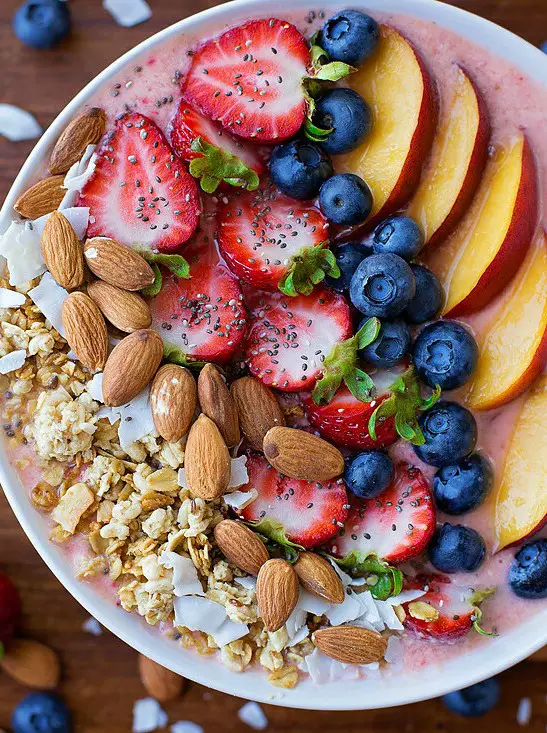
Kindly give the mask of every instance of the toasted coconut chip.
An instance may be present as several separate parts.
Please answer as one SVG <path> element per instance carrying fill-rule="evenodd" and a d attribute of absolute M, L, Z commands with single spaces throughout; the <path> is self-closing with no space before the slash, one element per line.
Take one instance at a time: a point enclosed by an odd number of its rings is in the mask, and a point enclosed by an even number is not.
<path fill-rule="evenodd" d="M 89 507 L 93 504 L 95 497 L 93 493 L 85 483 L 77 483 L 69 488 L 61 498 L 58 504 L 51 514 L 54 521 L 61 525 L 62 529 L 71 534 L 73 534 L 82 516 Z"/>
<path fill-rule="evenodd" d="M 15 371 L 23 366 L 26 358 L 26 351 L 24 350 L 16 350 L 7 354 L 0 358 L 0 374 L 6 374 Z"/>
<path fill-rule="evenodd" d="M 168 722 L 168 716 L 155 699 L 150 697 L 138 700 L 134 703 L 133 712 L 133 720 L 132 733 L 149 733 L 160 728 L 164 728 Z"/>
<path fill-rule="evenodd" d="M 34 117 L 28 112 L 14 105 L 3 103 L 0 106 L 0 136 L 4 136 L 10 141 L 14 142 L 38 138 L 42 133 L 42 128 Z"/>
<path fill-rule="evenodd" d="M 249 702 L 239 709 L 238 714 L 239 719 L 244 723 L 255 730 L 265 730 L 268 726 L 268 719 L 260 705 L 255 702 Z"/>
<path fill-rule="evenodd" d="M 145 0 L 103 0 L 103 6 L 114 18 L 118 24 L 124 27 L 130 27 L 146 21 L 152 16 L 151 8 Z"/>

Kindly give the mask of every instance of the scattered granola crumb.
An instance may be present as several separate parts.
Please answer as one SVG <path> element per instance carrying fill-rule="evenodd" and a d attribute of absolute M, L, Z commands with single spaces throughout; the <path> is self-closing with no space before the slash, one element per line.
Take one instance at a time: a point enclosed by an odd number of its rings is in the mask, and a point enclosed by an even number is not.
<path fill-rule="evenodd" d="M 268 726 L 268 720 L 263 710 L 259 704 L 255 702 L 247 702 L 238 712 L 238 718 L 244 723 L 255 730 L 265 730 Z"/>

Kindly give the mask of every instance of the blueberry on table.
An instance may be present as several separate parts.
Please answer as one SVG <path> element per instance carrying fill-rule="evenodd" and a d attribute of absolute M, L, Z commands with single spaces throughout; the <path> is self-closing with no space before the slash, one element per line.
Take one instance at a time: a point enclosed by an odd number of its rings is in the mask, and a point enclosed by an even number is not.
<path fill-rule="evenodd" d="M 346 469 L 344 478 L 348 488 L 353 494 L 361 498 L 368 499 L 373 498 L 385 491 L 392 481 L 394 474 L 394 466 L 388 455 L 380 451 L 368 450 L 360 453 L 352 459 Z"/>
<path fill-rule="evenodd" d="M 509 584 L 514 593 L 518 596 L 527 599 L 537 599 L 547 597 L 547 539 L 541 538 L 524 545 L 517 553 L 511 565 L 509 573 Z"/>
<path fill-rule="evenodd" d="M 52 693 L 38 692 L 33 692 L 19 702 L 12 715 L 12 725 L 14 733 L 70 733 L 72 729 L 69 711 L 61 699 Z"/>
<path fill-rule="evenodd" d="M 333 175 L 333 168 L 330 159 L 324 150 L 318 145 L 307 140 L 295 140 L 288 143 L 276 146 L 272 153 L 269 164 L 271 177 L 276 186 L 285 194 L 296 199 L 304 200 L 313 198 L 317 196 L 322 184 Z"/>
<path fill-rule="evenodd" d="M 408 261 L 412 260 L 424 245 L 424 236 L 418 224 L 411 218 L 404 216 L 392 216 L 379 224 L 375 229 L 373 233 L 372 242 L 376 253 L 391 253 L 399 255 Z"/>
<path fill-rule="evenodd" d="M 469 410 L 456 403 L 447 401 L 440 401 L 420 417 L 419 424 L 424 436 L 425 441 L 423 445 L 415 445 L 414 449 L 418 457 L 427 464 L 439 467 L 447 466 L 456 462 L 468 455 L 474 450 L 477 438 L 477 425 L 475 419 Z"/>
<path fill-rule="evenodd" d="M 363 243 L 350 242 L 339 245 L 334 251 L 337 264 L 340 271 L 340 278 L 327 277 L 325 280 L 326 284 L 336 291 L 341 292 L 349 289 L 351 279 L 358 266 L 364 258 L 372 254 L 373 251 L 371 246 Z"/>
<path fill-rule="evenodd" d="M 434 387 L 438 384 L 443 390 L 451 390 L 462 386 L 467 382 L 475 370 L 478 362 L 478 347 L 473 335 L 462 325 L 454 321 L 440 320 L 425 327 L 416 339 L 413 350 L 413 361 L 419 376 L 429 387 Z"/>
<path fill-rule="evenodd" d="M 372 127 L 372 114 L 369 106 L 357 92 L 348 88 L 335 88 L 325 94 L 316 101 L 313 122 L 317 127 L 331 131 L 321 145 L 329 154 L 337 154 L 349 152 L 357 147 L 370 132 Z"/>
<path fill-rule="evenodd" d="M 59 43 L 69 34 L 71 27 L 71 17 L 68 3 L 61 0 L 29 0 L 19 7 L 14 16 L 13 23 L 14 32 L 19 39 L 28 46 L 39 49 L 48 49 Z"/>
<path fill-rule="evenodd" d="M 355 174 L 338 174 L 328 179 L 321 187 L 319 195 L 319 203 L 321 210 L 330 222 L 338 225 L 349 226 L 361 223 L 368 217 L 372 209 L 373 203 L 372 193 L 365 181 Z"/>
<path fill-rule="evenodd" d="M 410 330 L 407 324 L 400 320 L 393 321 L 383 321 L 378 336 L 374 341 L 359 352 L 362 358 L 370 365 L 382 368 L 391 368 L 402 362 L 410 349 L 411 339 L 411 335 Z"/>
<path fill-rule="evenodd" d="M 494 677 L 480 682 L 464 689 L 447 694 L 442 699 L 449 711 L 457 715 L 465 717 L 479 717 L 486 714 L 498 704 L 500 697 L 500 685 L 498 679 Z"/>
<path fill-rule="evenodd" d="M 372 54 L 376 47 L 380 36 L 378 23 L 370 16 L 356 10 L 348 9 L 339 12 L 326 21 L 318 35 L 317 44 L 327 52 L 332 60 L 341 61 L 355 67 L 359 66 Z"/>
<path fill-rule="evenodd" d="M 452 515 L 461 515 L 476 508 L 483 502 L 491 488 L 493 479 L 492 470 L 488 461 L 477 452 L 455 463 L 440 468 L 435 475 L 433 483 L 433 493 L 437 507 L 444 513 Z"/>
<path fill-rule="evenodd" d="M 350 298 L 353 304 L 360 312 L 369 317 L 392 319 L 398 316 L 407 306 L 414 296 L 416 286 L 414 276 L 408 263 L 397 255 L 391 254 L 375 254 L 363 260 L 353 275 L 350 286 Z"/>
<path fill-rule="evenodd" d="M 440 282 L 436 275 L 427 268 L 421 265 L 411 264 L 411 268 L 415 278 L 416 284 L 416 291 L 413 298 L 402 314 L 402 316 L 407 323 L 414 324 L 422 324 L 436 317 L 442 308 L 444 301 L 444 291 Z"/>
<path fill-rule="evenodd" d="M 483 539 L 479 533 L 472 528 L 461 525 L 453 525 L 446 523 L 437 528 L 428 548 L 429 559 L 436 569 L 444 573 L 473 572 L 479 568 L 486 556 L 486 547 Z"/>

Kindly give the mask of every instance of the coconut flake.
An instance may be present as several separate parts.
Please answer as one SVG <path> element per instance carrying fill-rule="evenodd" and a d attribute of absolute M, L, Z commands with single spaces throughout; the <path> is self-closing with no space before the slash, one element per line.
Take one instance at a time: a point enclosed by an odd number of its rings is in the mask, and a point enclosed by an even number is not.
<path fill-rule="evenodd" d="M 152 16 L 152 12 L 148 4 L 145 0 L 103 0 L 103 6 L 113 17 L 118 24 L 124 27 L 130 27 L 146 21 Z"/>
<path fill-rule="evenodd" d="M 155 428 L 150 405 L 150 386 L 147 386 L 140 394 L 128 403 L 117 409 L 120 419 L 120 425 L 118 429 L 118 433 L 121 447 L 125 450 L 131 446 L 134 442 L 152 433 L 157 434 Z"/>
<path fill-rule="evenodd" d="M 14 286 L 21 285 L 41 275 L 46 269 L 40 246 L 40 236 L 32 222 L 21 222 L 13 221 L 5 232 L 0 238 L 0 255 L 6 258 L 9 270 L 10 284 Z"/>
<path fill-rule="evenodd" d="M 228 489 L 234 488 L 235 489 L 243 485 L 248 482 L 248 476 L 246 466 L 247 456 L 231 459 L 231 471 L 230 480 L 228 485 Z M 180 467 L 178 474 L 178 485 L 185 489 L 189 489 L 187 482 L 185 469 Z M 232 506 L 229 497 L 235 494 L 252 493 L 253 489 L 251 492 L 231 492 L 222 497 L 229 506 Z M 246 502 L 250 503 L 256 496 Z M 236 497 L 236 505 L 240 497 Z M 237 505 L 233 506 L 237 511 Z"/>
<path fill-rule="evenodd" d="M 409 589 L 411 590 L 405 590 L 396 596 L 392 596 L 385 600 L 385 603 L 392 605 L 402 605 L 417 599 L 424 595 L 425 595 L 426 591 L 417 589 L 415 590 Z"/>
<path fill-rule="evenodd" d="M 102 403 L 103 401 L 102 382 L 103 384 L 103 373 L 96 373 L 93 377 L 87 384 L 87 388 L 88 392 L 93 399 L 98 402 Z"/>
<path fill-rule="evenodd" d="M 255 590 L 257 581 L 255 577 L 249 576 L 245 576 L 243 577 L 234 577 L 234 581 L 243 587 L 250 590 Z"/>
<path fill-rule="evenodd" d="M 363 608 L 356 594 L 351 591 L 348 591 L 342 604 L 332 604 L 325 613 L 326 616 L 333 626 L 337 626 L 350 621 L 354 620 L 363 614 Z"/>
<path fill-rule="evenodd" d="M 258 497 L 258 491 L 254 488 L 249 491 L 235 491 L 223 496 L 224 503 L 238 513 L 248 506 L 250 504 Z"/>
<path fill-rule="evenodd" d="M 232 621 L 231 619 L 227 618 L 216 632 L 211 635 L 219 648 L 231 643 L 245 636 L 249 631 L 248 626 L 242 623 Z"/>
<path fill-rule="evenodd" d="M 263 710 L 259 704 L 255 702 L 248 702 L 238 710 L 238 717 L 242 722 L 255 730 L 265 730 L 268 726 L 268 720 Z"/>
<path fill-rule="evenodd" d="M 26 299 L 24 294 L 8 289 L 9 288 L 0 287 L 0 308 L 13 308 L 18 307 L 24 304 Z"/>
<path fill-rule="evenodd" d="M 193 722 L 189 721 L 179 721 L 171 725 L 170 729 L 171 733 L 204 733 L 204 729 L 199 725 Z"/>
<path fill-rule="evenodd" d="M 175 626 L 182 626 L 194 631 L 201 631 L 211 636 L 217 645 L 221 647 L 246 635 L 249 630 L 247 625 L 231 621 L 227 616 L 224 606 L 205 597 L 197 596 L 186 596 L 174 599 Z"/>
<path fill-rule="evenodd" d="M 42 133 L 42 129 L 33 115 L 19 107 L 3 102 L 0 106 L 0 136 L 4 136 L 10 141 L 15 142 L 38 138 Z"/>
<path fill-rule="evenodd" d="M 99 636 L 103 634 L 103 629 L 99 622 L 94 617 L 89 617 L 82 625 L 82 630 L 95 636 Z"/>
<path fill-rule="evenodd" d="M 73 207 L 78 199 L 78 195 L 95 172 L 97 157 L 94 153 L 97 145 L 88 145 L 86 150 L 80 161 L 74 163 L 65 176 L 63 186 L 67 191 L 58 209 L 62 210 Z"/>
<path fill-rule="evenodd" d="M 173 577 L 174 595 L 180 597 L 190 595 L 204 595 L 202 586 L 197 573 L 197 569 L 191 559 L 183 556 L 171 551 L 164 551 L 159 557 L 159 562 L 163 567 L 173 570 Z"/>
<path fill-rule="evenodd" d="M 87 230 L 89 222 L 89 208 L 85 207 L 71 207 L 63 209 L 62 213 L 72 226 L 79 240 L 83 239 Z M 34 229 L 40 237 L 44 229 L 45 225 L 51 214 L 47 214 L 32 222 L 32 224 Z"/>
<path fill-rule="evenodd" d="M 168 717 L 157 701 L 150 697 L 135 701 L 133 709 L 133 725 L 132 729 L 133 733 L 150 733 L 150 732 L 166 726 L 168 722 Z"/>
<path fill-rule="evenodd" d="M 60 334 L 61 336 L 65 337 L 65 331 L 62 321 L 62 306 L 69 293 L 57 283 L 49 272 L 45 272 L 39 284 L 28 292 L 29 296 L 38 307 L 45 317 Z"/>
<path fill-rule="evenodd" d="M 519 702 L 517 713 L 516 717 L 518 725 L 522 727 L 528 726 L 530 722 L 532 714 L 532 705 L 530 697 L 523 697 Z"/>
<path fill-rule="evenodd" d="M 21 368 L 24 365 L 26 357 L 26 350 L 22 349 L 20 350 L 16 350 L 7 354 L 0 358 L 0 374 L 7 374 Z"/>
<path fill-rule="evenodd" d="M 400 637 L 393 635 L 388 638 L 386 651 L 384 657 L 385 661 L 392 665 L 397 666 L 401 665 L 403 660 L 403 646 Z"/>

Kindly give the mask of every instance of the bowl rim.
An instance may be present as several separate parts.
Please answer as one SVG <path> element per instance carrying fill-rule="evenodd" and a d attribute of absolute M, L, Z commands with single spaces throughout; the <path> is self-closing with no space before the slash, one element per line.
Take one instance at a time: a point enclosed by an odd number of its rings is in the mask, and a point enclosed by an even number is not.
<path fill-rule="evenodd" d="M 309 682 L 301 683 L 294 689 L 279 693 L 279 689 L 259 681 L 253 672 L 223 674 L 206 661 L 196 663 L 195 652 L 186 660 L 182 654 L 169 658 L 159 641 L 139 623 L 129 622 L 130 615 L 102 598 L 97 590 L 77 579 L 62 552 L 39 531 L 37 516 L 43 525 L 44 519 L 31 506 L 3 445 L 0 449 L 0 482 L 13 511 L 26 534 L 45 563 L 73 597 L 104 626 L 130 646 L 159 663 L 200 684 L 238 697 L 268 704 L 312 710 L 362 710 L 395 706 L 433 698 L 475 683 L 511 667 L 547 643 L 547 623 L 541 624 L 541 620 L 547 621 L 547 608 L 506 634 L 503 642 L 497 640 L 494 652 L 481 647 L 478 663 L 459 666 L 459 671 L 448 670 L 447 676 L 438 673 L 438 668 L 409 684 L 387 686 L 383 692 L 380 685 L 375 685 L 374 694 L 363 699 L 359 695 L 345 696 L 346 682 L 339 682 L 316 686 Z M 11 221 L 13 205 L 59 135 L 81 106 L 106 82 L 133 59 L 173 35 L 197 31 L 204 23 L 214 21 L 228 25 L 253 17 L 270 17 L 261 8 L 261 0 L 234 0 L 230 3 L 210 8 L 182 20 L 156 33 L 125 53 L 94 78 L 67 104 L 33 148 L 12 185 L 0 212 L 0 233 L 5 229 L 4 221 Z M 535 80 L 547 87 L 547 55 L 513 33 L 487 20 L 462 9 L 434 0 L 351 0 L 346 4 L 373 11 L 399 13 L 435 22 L 500 55 Z M 287 12 L 309 8 L 309 0 L 288 0 Z M 323 0 L 324 10 L 334 10 L 346 6 L 338 0 Z M 360 683 L 359 692 L 371 681 L 366 680 Z"/>

